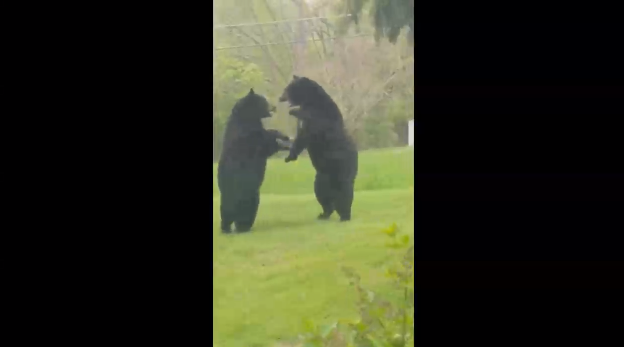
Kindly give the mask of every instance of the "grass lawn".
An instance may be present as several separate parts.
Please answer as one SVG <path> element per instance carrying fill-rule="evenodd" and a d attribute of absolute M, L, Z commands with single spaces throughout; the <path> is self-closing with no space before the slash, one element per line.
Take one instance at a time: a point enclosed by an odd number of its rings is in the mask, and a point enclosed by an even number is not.
<path fill-rule="evenodd" d="M 213 316 L 214 346 L 225 347 L 274 346 L 276 342 L 290 340 L 302 331 L 302 319 L 312 319 L 320 323 L 341 318 L 356 317 L 355 292 L 339 269 L 343 266 L 354 267 L 362 277 L 364 285 L 392 297 L 394 293 L 389 280 L 384 277 L 384 266 L 404 254 L 384 247 L 386 238 L 380 231 L 395 221 L 403 232 L 413 235 L 413 149 L 396 148 L 361 152 L 352 221 L 340 224 L 336 214 L 328 221 L 316 221 L 320 208 L 313 194 L 314 171 L 307 157 L 301 157 L 295 162 L 286 164 L 280 158 L 270 159 L 262 189 L 260 210 L 252 232 L 244 234 L 222 235 L 219 229 L 219 198 L 216 183 L 216 164 L 213 176 L 214 197 L 213 252 Z"/>

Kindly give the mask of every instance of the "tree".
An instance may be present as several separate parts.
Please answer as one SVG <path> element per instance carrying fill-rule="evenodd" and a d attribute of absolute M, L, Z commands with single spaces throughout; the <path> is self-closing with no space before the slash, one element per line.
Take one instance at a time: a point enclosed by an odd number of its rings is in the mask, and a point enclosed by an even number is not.
<path fill-rule="evenodd" d="M 213 3 L 214 28 L 213 33 L 214 58 L 213 63 L 213 160 L 217 160 L 220 155 L 223 128 L 235 102 L 252 88 L 278 107 L 274 116 L 263 121 L 265 127 L 277 129 L 292 136 L 296 135 L 297 119 L 288 115 L 288 104 L 276 102 L 293 74 L 306 76 L 320 83 L 339 106 L 347 128 L 361 149 L 378 148 L 407 144 L 407 121 L 413 118 L 414 63 L 413 50 L 409 43 L 401 37 L 394 45 L 385 39 L 376 43 L 369 35 L 358 37 L 341 37 L 339 30 L 342 23 L 335 20 L 326 10 L 336 10 L 337 5 L 343 6 L 339 13 L 346 14 L 345 0 L 218 0 Z M 373 21 L 365 20 L 359 22 L 359 29 L 368 33 L 374 30 Z M 367 17 L 374 8 L 371 1 L 358 13 Z"/>
<path fill-rule="evenodd" d="M 358 27 L 360 18 L 365 11 L 368 9 L 375 29 L 375 39 L 386 38 L 392 43 L 396 43 L 397 39 L 400 34 L 402 29 L 407 29 L 407 37 L 410 45 L 414 45 L 414 0 L 342 0 L 339 10 L 344 11 L 351 15 L 342 24 L 341 28 L 344 33 L 348 28 L 349 24 L 353 23 Z M 369 3 L 371 8 L 366 8 Z"/>

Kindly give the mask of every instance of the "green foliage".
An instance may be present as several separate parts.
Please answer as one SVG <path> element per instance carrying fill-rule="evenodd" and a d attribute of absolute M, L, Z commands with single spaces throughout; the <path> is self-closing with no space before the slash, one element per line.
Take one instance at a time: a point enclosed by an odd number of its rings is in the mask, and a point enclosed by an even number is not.
<path fill-rule="evenodd" d="M 259 88 L 255 86 L 262 85 L 264 77 L 263 73 L 259 66 L 253 63 L 241 61 L 225 54 L 221 54 L 217 56 L 215 63 L 220 73 L 213 75 L 213 160 L 217 157 L 221 150 L 223 134 L 226 122 L 236 101 L 248 93 L 250 88 Z"/>
<path fill-rule="evenodd" d="M 303 342 L 303 346 L 320 347 L 400 347 L 414 346 L 414 248 L 409 246 L 410 242 L 409 235 L 399 233 L 399 228 L 394 222 L 392 225 L 382 231 L 389 238 L 385 246 L 394 249 L 403 249 L 408 248 L 400 262 L 394 266 L 387 269 L 387 275 L 393 282 L 397 289 L 403 293 L 402 298 L 398 304 L 384 299 L 378 294 L 362 286 L 361 278 L 352 268 L 344 267 L 343 271 L 358 295 L 356 300 L 360 318 L 351 321 L 347 320 L 337 321 L 327 325 L 319 326 L 307 319 L 304 323 L 305 332 L 300 337 Z"/>
<path fill-rule="evenodd" d="M 387 105 L 387 118 L 394 122 L 398 122 L 399 121 L 407 123 L 410 120 L 414 118 L 413 109 L 414 111 L 414 100 L 409 98 L 393 98 Z"/>
<path fill-rule="evenodd" d="M 367 117 L 362 120 L 362 127 L 354 133 L 359 149 L 380 148 L 387 148 L 396 146 L 398 143 L 398 136 L 395 132 L 395 123 L 387 117 Z"/>
<path fill-rule="evenodd" d="M 341 26 L 343 33 L 347 27 L 345 24 L 352 22 L 359 26 L 359 19 L 369 3 L 371 7 L 370 12 L 375 29 L 375 38 L 378 40 L 383 37 L 388 39 L 391 43 L 396 43 L 402 29 L 407 28 L 407 34 L 408 42 L 413 45 L 414 36 L 414 0 L 344 0 L 344 5 L 340 6 L 352 15 Z"/>

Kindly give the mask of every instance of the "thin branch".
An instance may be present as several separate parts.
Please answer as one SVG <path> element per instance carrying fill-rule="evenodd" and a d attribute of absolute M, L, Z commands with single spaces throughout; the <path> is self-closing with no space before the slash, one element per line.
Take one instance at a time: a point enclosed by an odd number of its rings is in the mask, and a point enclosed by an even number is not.
<path fill-rule="evenodd" d="M 285 81 L 289 80 L 288 79 L 285 74 L 275 62 L 274 60 L 268 51 L 263 47 L 263 51 L 265 51 L 265 53 L 269 55 L 270 59 L 270 61 L 273 66 L 280 74 Z M 266 45 L 261 44 L 252 36 L 248 34 L 243 30 L 241 28 L 235 27 L 235 29 L 241 33 L 241 34 L 255 42 L 256 42 L 256 46 L 266 46 Z M 218 48 L 214 50 L 219 50 Z"/>
<path fill-rule="evenodd" d="M 288 23 L 302 21 L 315 20 L 319 20 L 324 19 L 324 20 L 337 18 L 350 17 L 351 14 L 344 15 L 335 17 L 315 17 L 303 18 L 287 20 L 283 20 L 270 22 L 256 23 L 249 23 L 229 25 L 222 25 L 213 27 L 215 30 L 218 29 L 238 27 L 247 26 L 253 26 L 272 25 L 278 23 Z"/>
<path fill-rule="evenodd" d="M 258 44 L 250 45 L 231 46 L 219 47 L 215 48 L 215 50 L 222 50 L 239 48 L 263 46 L 276 45 L 290 44 L 303 43 L 313 41 L 317 41 L 320 39 L 310 39 L 303 41 L 297 41 L 277 42 L 273 42 L 261 44 L 254 39 L 253 41 Z M 324 38 L 323 41 L 347 38 L 363 37 L 367 37 L 374 36 L 371 34 L 363 34 L 359 35 L 347 36 L 336 37 Z M 245 35 L 248 36 L 250 35 Z"/>
<path fill-rule="evenodd" d="M 271 16 L 273 20 L 274 21 L 275 21 L 277 17 L 269 4 L 267 0 L 263 0 L 265 7 Z M 278 24 L 274 24 L 277 30 L 284 41 L 286 41 L 287 37 L 282 30 L 279 29 L 279 25 Z M 290 60 L 291 66 L 291 67 L 294 66 L 294 57 L 292 56 L 292 52 L 289 52 L 288 56 Z"/>

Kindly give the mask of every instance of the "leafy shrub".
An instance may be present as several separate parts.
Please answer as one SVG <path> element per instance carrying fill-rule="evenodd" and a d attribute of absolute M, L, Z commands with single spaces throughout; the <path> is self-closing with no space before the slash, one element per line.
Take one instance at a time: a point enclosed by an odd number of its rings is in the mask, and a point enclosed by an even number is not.
<path fill-rule="evenodd" d="M 409 247 L 410 236 L 400 234 L 397 225 L 394 224 L 382 231 L 389 239 L 385 247 L 396 249 L 403 249 L 408 248 L 400 262 L 387 270 L 387 276 L 392 279 L 397 289 L 402 292 L 402 300 L 397 304 L 393 304 L 376 293 L 363 287 L 358 274 L 352 268 L 343 268 L 343 271 L 356 291 L 357 295 L 357 305 L 359 312 L 359 317 L 356 321 L 340 320 L 327 325 L 319 326 L 309 320 L 305 322 L 305 333 L 300 336 L 304 347 L 401 347 L 414 345 L 414 246 Z"/>
<path fill-rule="evenodd" d="M 217 160 L 221 152 L 222 140 L 226 122 L 237 100 L 244 96 L 248 93 L 250 88 L 256 88 L 256 91 L 263 89 L 259 88 L 264 82 L 264 76 L 263 72 L 258 65 L 240 60 L 223 53 L 219 55 L 214 63 L 218 69 L 219 73 L 213 76 L 213 162 Z"/>

